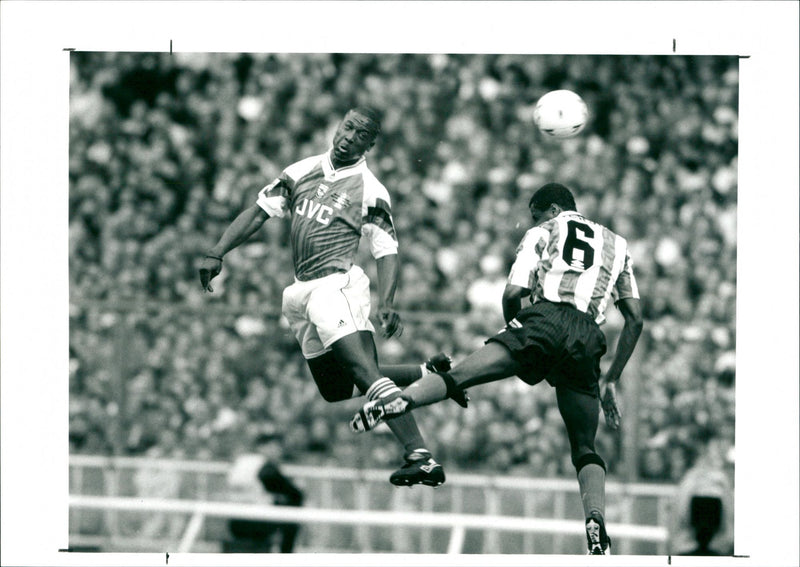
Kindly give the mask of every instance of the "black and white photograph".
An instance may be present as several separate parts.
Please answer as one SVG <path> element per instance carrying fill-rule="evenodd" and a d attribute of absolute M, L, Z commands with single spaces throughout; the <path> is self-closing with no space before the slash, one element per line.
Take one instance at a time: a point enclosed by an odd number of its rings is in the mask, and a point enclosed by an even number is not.
<path fill-rule="evenodd" d="M 20 518 L 36 523 L 28 498 L 55 524 L 33 560 L 50 564 L 338 564 L 432 564 L 585 565 L 601 554 L 628 565 L 794 565 L 799 551 L 787 528 L 764 528 L 787 516 L 797 526 L 797 319 L 798 55 L 775 61 L 773 44 L 798 47 L 797 25 L 766 48 L 752 41 L 702 38 L 702 26 L 663 30 L 656 47 L 637 33 L 630 44 L 599 40 L 584 13 L 612 3 L 311 2 L 291 3 L 165 3 L 165 23 L 207 18 L 187 41 L 146 16 L 157 32 L 140 41 L 124 18 L 143 13 L 98 2 L 99 21 L 114 22 L 89 40 L 61 32 L 52 109 L 15 94 L 28 110 L 2 104 L 4 125 L 38 113 L 27 133 L 56 157 L 14 162 L 21 153 L 3 127 L 3 549 Z M 735 31 L 760 3 L 741 2 L 731 19 L 705 2 L 672 7 Z M 437 15 L 463 9 L 470 18 L 441 37 L 414 40 L 411 21 L 430 33 Z M 546 23 L 576 12 L 577 34 L 588 26 L 595 41 L 574 46 Z M 215 8 L 224 22 L 260 18 L 224 40 L 206 37 Z M 542 37 L 513 39 L 489 24 L 500 21 Z M 797 15 L 797 5 L 767 2 L 769 14 Z M 649 2 L 632 2 L 632 12 L 673 15 Z M 29 564 L 22 550 L 9 545 L 8 565 Z M 776 68 L 786 72 L 773 86 L 763 82 Z M 91 3 L 77 3 L 77 13 L 92 14 Z M 36 73 L 13 68 L 3 79 Z"/>

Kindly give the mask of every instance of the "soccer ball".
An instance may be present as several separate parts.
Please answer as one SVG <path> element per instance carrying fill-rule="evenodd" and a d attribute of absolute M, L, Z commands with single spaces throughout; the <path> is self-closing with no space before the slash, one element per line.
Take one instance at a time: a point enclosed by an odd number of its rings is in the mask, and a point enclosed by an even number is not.
<path fill-rule="evenodd" d="M 547 136 L 557 138 L 571 138 L 582 131 L 589 117 L 588 107 L 580 96 L 571 90 L 555 90 L 547 93 L 538 100 L 534 110 L 534 122 L 541 132 Z"/>

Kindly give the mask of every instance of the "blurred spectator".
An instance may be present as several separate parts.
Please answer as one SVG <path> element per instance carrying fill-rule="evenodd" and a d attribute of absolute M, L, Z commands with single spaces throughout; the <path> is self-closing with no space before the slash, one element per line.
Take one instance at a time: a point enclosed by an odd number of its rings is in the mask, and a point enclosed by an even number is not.
<path fill-rule="evenodd" d="M 695 464 L 685 475 L 680 482 L 673 506 L 673 516 L 670 528 L 670 555 L 733 555 L 733 448 L 719 439 L 712 439 L 704 448 L 702 454 Z"/>
<path fill-rule="evenodd" d="M 281 438 L 270 434 L 262 434 L 256 442 L 258 453 L 240 455 L 235 460 L 228 476 L 229 500 L 254 504 L 264 500 L 264 493 L 269 494 L 273 504 L 281 506 L 301 506 L 304 499 L 303 492 L 281 473 L 282 449 Z M 289 553 L 293 551 L 300 525 L 292 522 L 274 522 L 240 519 L 232 519 L 227 523 L 233 539 L 223 542 L 223 552 L 271 552 L 277 550 L 282 553 Z"/>
<path fill-rule="evenodd" d="M 137 496 L 144 498 L 165 499 L 176 499 L 180 496 L 181 480 L 180 472 L 172 469 L 155 466 L 144 466 L 136 471 L 135 479 L 136 491 Z M 147 515 L 140 530 L 139 537 L 150 540 L 165 538 L 169 541 L 178 542 L 186 525 L 186 517 L 182 514 L 172 514 L 164 512 L 155 512 Z M 147 456 L 152 458 L 175 459 L 182 457 L 177 435 L 172 430 L 162 430 L 158 439 L 147 452 Z"/>

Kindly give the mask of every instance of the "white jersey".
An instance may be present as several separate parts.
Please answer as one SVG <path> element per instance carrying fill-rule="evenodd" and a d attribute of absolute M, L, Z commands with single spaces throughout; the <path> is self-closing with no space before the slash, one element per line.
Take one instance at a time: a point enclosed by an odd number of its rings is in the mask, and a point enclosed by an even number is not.
<path fill-rule="evenodd" d="M 508 276 L 508 283 L 530 290 L 533 303 L 543 300 L 559 303 L 568 303 L 593 317 L 599 325 L 605 320 L 604 313 L 610 299 L 616 301 L 626 298 L 639 298 L 632 262 L 626 240 L 605 227 L 586 218 L 574 211 L 564 211 L 556 217 L 528 230 L 517 249 L 517 257 Z"/>

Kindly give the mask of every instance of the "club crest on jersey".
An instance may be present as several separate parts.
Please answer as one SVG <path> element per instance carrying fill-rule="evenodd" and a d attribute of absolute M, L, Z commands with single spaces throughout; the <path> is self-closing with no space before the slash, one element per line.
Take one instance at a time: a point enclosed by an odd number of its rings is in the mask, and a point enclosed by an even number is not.
<path fill-rule="evenodd" d="M 327 193 L 330 188 L 326 185 L 321 183 L 317 189 L 316 191 L 315 198 L 319 199 L 323 197 Z"/>
<path fill-rule="evenodd" d="M 334 193 L 332 196 L 333 206 L 338 209 L 341 209 L 349 206 L 351 202 L 350 197 L 345 193 Z"/>

